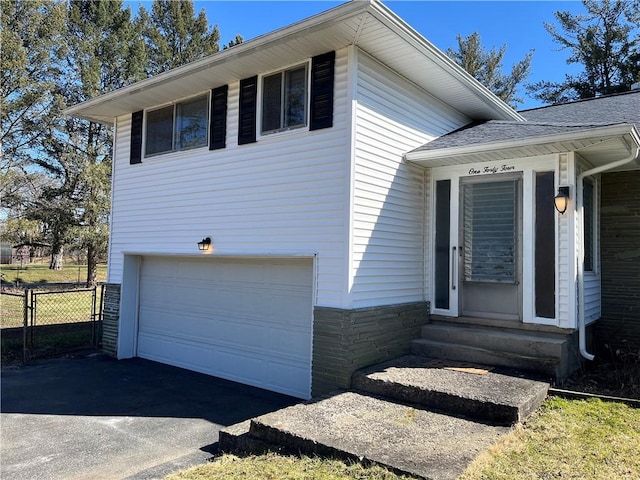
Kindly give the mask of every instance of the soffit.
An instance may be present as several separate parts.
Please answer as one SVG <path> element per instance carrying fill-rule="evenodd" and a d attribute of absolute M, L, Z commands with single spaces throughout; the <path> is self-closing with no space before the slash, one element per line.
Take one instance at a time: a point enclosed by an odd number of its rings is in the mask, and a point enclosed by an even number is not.
<path fill-rule="evenodd" d="M 354 1 L 268 34 L 246 42 L 184 66 L 68 108 L 65 113 L 103 123 L 111 123 L 115 117 L 191 96 L 225 84 L 299 62 L 316 55 L 354 45 L 381 61 L 429 93 L 474 120 L 493 119 L 522 120 L 520 115 L 496 97 L 383 5 L 375 1 L 368 2 Z"/>
<path fill-rule="evenodd" d="M 516 159 L 571 152 L 576 152 L 590 164 L 594 167 L 602 166 L 621 159 L 629 155 L 632 150 L 632 145 L 640 146 L 639 134 L 634 127 L 630 125 L 618 126 L 618 132 L 605 131 L 594 129 L 590 130 L 590 137 L 586 132 L 558 137 L 541 137 L 523 142 L 511 141 L 508 145 L 502 144 L 488 144 L 463 148 L 445 149 L 416 152 L 406 155 L 407 160 L 425 167 L 437 167 L 486 162 L 505 161 Z M 618 168 L 619 171 L 640 169 L 640 164 L 636 161 Z"/>

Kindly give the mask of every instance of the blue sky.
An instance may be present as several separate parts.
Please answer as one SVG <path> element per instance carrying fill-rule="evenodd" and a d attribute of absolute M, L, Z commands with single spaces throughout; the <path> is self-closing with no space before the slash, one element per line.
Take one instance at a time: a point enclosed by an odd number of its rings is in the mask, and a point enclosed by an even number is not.
<path fill-rule="evenodd" d="M 385 0 L 385 4 L 442 51 L 457 45 L 456 38 L 458 34 L 465 36 L 478 31 L 485 49 L 507 45 L 504 67 L 509 68 L 533 48 L 532 73 L 527 81 L 534 82 L 541 80 L 562 81 L 566 73 L 575 73 L 577 67 L 566 65 L 567 51 L 561 50 L 544 28 L 543 22 L 555 23 L 554 11 L 565 10 L 576 14 L 584 11 L 581 1 L 465 1 Z M 250 39 L 324 11 L 345 2 L 337 1 L 281 1 L 267 0 L 249 1 L 235 0 L 219 1 L 193 1 L 197 12 L 205 8 L 210 24 L 217 24 L 221 34 L 221 44 L 225 44 L 239 34 L 246 40 Z M 541 105 L 538 101 L 528 98 L 524 91 L 519 94 L 526 100 L 519 108 L 532 108 Z M 125 3 L 132 5 L 134 11 L 140 3 L 150 10 L 152 2 L 131 0 Z"/>

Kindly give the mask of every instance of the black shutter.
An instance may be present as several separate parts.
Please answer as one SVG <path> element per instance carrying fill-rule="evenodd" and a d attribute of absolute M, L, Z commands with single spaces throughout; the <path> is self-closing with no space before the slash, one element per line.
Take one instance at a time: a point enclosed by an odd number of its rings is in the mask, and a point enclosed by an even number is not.
<path fill-rule="evenodd" d="M 137 164 L 142 162 L 142 151 L 143 117 L 143 111 L 139 111 L 132 114 L 132 118 L 130 142 L 130 164 Z"/>
<path fill-rule="evenodd" d="M 257 76 L 240 80 L 239 119 L 238 144 L 241 145 L 256 142 L 257 91 Z"/>
<path fill-rule="evenodd" d="M 226 85 L 211 90 L 211 98 L 210 124 L 209 129 L 209 150 L 212 150 L 225 148 L 226 144 L 226 128 L 227 106 L 227 100 L 228 86 Z"/>
<path fill-rule="evenodd" d="M 333 119 L 334 74 L 335 56 L 335 52 L 333 51 L 312 58 L 311 83 L 310 122 L 310 130 L 314 130 L 332 127 Z"/>

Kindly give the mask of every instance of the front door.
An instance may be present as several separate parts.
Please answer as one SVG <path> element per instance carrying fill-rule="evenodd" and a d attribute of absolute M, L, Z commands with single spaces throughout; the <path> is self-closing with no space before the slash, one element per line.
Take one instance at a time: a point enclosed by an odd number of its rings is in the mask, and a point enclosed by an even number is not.
<path fill-rule="evenodd" d="M 520 176 L 498 175 L 496 176 L 470 177 L 461 178 L 459 183 L 458 254 L 457 271 L 459 290 L 458 294 L 459 314 L 463 316 L 507 320 L 522 320 L 522 247 L 521 180 Z"/>
<path fill-rule="evenodd" d="M 492 175 L 451 177 L 436 181 L 434 186 L 435 202 L 434 229 L 433 312 L 449 316 L 462 316 L 517 321 L 522 319 L 522 178 L 521 174 L 494 174 Z"/>

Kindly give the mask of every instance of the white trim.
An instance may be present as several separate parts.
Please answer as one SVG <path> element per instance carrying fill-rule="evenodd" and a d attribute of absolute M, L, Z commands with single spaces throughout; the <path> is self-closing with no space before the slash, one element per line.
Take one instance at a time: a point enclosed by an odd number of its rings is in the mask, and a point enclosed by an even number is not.
<path fill-rule="evenodd" d="M 296 62 L 284 67 L 264 73 L 260 73 L 257 77 L 256 116 L 256 141 L 267 138 L 279 136 L 294 131 L 309 131 L 310 125 L 311 80 L 312 70 L 311 60 L 310 58 L 302 62 Z M 304 66 L 306 71 L 305 100 L 305 118 L 304 125 L 282 128 L 265 132 L 262 131 L 262 119 L 264 91 L 263 84 L 264 78 L 272 75 L 279 74 Z M 284 98 L 281 98 L 281 112 L 283 106 Z"/>
<path fill-rule="evenodd" d="M 65 109 L 63 114 L 81 117 L 101 123 L 109 123 L 115 115 L 123 115 L 144 108 L 152 90 L 161 91 L 166 94 L 168 84 L 177 83 L 189 76 L 195 75 L 202 79 L 208 75 L 217 83 L 230 83 L 239 80 L 238 76 L 247 76 L 251 58 L 262 59 L 266 52 L 271 56 L 274 50 L 281 45 L 293 46 L 304 56 L 312 56 L 331 49 L 340 49 L 350 45 L 360 45 L 366 50 L 379 48 L 374 39 L 364 44 L 370 36 L 362 34 L 363 29 L 381 28 L 394 33 L 398 39 L 397 46 L 422 55 L 428 65 L 436 67 L 450 77 L 454 86 L 452 94 L 449 87 L 440 93 L 453 95 L 452 102 L 462 105 L 456 98 L 456 93 L 470 93 L 469 107 L 478 111 L 482 118 L 498 118 L 522 121 L 523 117 L 496 96 L 383 4 L 376 0 L 348 2 L 321 13 L 193 62 Z M 308 44 L 298 40 L 323 33 L 326 41 L 322 45 Z M 349 23 L 359 26 L 354 30 L 340 29 L 340 25 Z M 238 68 L 230 68 L 225 64 L 234 62 Z M 110 115 L 100 113 L 110 111 Z"/>
<path fill-rule="evenodd" d="M 113 125 L 112 154 L 111 170 L 110 192 L 114 192 L 116 177 L 115 173 L 116 169 L 115 153 L 117 148 L 118 124 L 117 118 L 113 118 Z M 113 254 L 113 228 L 108 228 L 107 265 L 110 264 Z M 109 201 L 109 226 L 113 225 L 113 213 L 114 195 L 111 193 Z M 107 282 L 110 282 L 109 273 L 109 269 L 107 269 Z"/>
<path fill-rule="evenodd" d="M 443 158 L 449 158 L 463 155 L 476 154 L 521 147 L 526 147 L 579 140 L 591 140 L 599 137 L 598 143 L 610 140 L 611 137 L 617 137 L 627 135 L 633 136 L 636 130 L 634 126 L 629 124 L 617 124 L 602 127 L 583 129 L 579 131 L 559 134 L 537 136 L 524 139 L 520 138 L 479 144 L 475 144 L 430 150 L 416 150 L 406 153 L 404 158 L 408 161 L 417 162 Z"/>
<path fill-rule="evenodd" d="M 558 309 L 556 304 L 556 319 L 535 317 L 535 304 L 533 295 L 535 294 L 533 233 L 535 225 L 533 215 L 528 215 L 533 209 L 535 204 L 534 175 L 536 171 L 553 171 L 557 182 L 559 175 L 558 155 L 545 155 L 537 158 L 533 161 L 523 158 L 508 162 L 502 160 L 491 162 L 478 163 L 477 166 L 486 167 L 501 167 L 507 163 L 515 168 L 504 174 L 520 173 L 522 177 L 522 226 L 523 230 L 522 251 L 522 323 L 559 326 L 560 322 Z M 435 242 L 435 230 L 432 225 L 435 220 L 435 185 L 438 180 L 451 180 L 451 209 L 452 215 L 450 228 L 451 244 L 459 247 L 457 237 L 458 233 L 459 191 L 460 180 L 469 176 L 470 166 L 466 164 L 447 167 L 435 167 L 431 169 L 431 224 L 429 225 L 431 242 L 431 262 L 429 273 L 431 279 L 429 293 L 431 300 L 431 313 L 446 316 L 458 316 L 459 288 L 450 291 L 450 310 L 437 309 L 433 300 L 435 296 L 435 257 L 433 253 Z M 558 298 L 559 281 L 556 281 L 556 302 Z M 449 286 L 456 272 L 450 271 Z M 455 270 L 459 269 L 457 257 Z M 556 231 L 556 243 L 560 242 Z M 559 273 L 556 266 L 556 280 Z M 489 169 L 488 175 L 494 176 Z M 558 248 L 555 255 L 559 255 Z"/>
<path fill-rule="evenodd" d="M 353 299 L 351 293 L 353 288 L 355 276 L 354 259 L 354 243 L 355 221 L 354 217 L 355 207 L 355 192 L 357 131 L 358 81 L 359 49 L 351 45 L 347 50 L 347 97 L 348 101 L 346 117 L 349 119 L 347 136 L 349 140 L 347 156 L 348 166 L 345 178 L 345 185 L 347 200 L 344 211 L 346 232 L 345 253 L 346 264 L 345 269 L 346 274 L 343 304 L 348 309 L 353 308 Z"/>
<path fill-rule="evenodd" d="M 152 107 L 143 110 L 142 155 L 142 159 L 149 159 L 160 156 L 184 151 L 208 148 L 210 142 L 209 133 L 210 135 L 211 109 L 211 89 L 204 92 Z M 201 98 L 205 98 L 207 114 L 205 129 L 206 133 L 205 144 L 186 148 L 175 148 L 177 137 L 177 105 L 196 100 Z M 173 122 L 172 129 L 172 149 L 147 155 L 147 130 L 148 112 L 159 110 L 170 106 L 174 107 L 172 117 Z"/>

